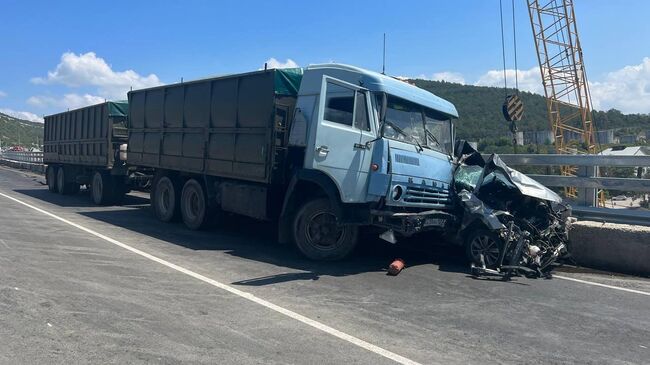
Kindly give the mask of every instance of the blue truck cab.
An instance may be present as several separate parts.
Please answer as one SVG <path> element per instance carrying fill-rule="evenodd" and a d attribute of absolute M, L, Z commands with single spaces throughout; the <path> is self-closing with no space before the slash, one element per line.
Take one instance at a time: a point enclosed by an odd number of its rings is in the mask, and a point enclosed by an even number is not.
<path fill-rule="evenodd" d="M 385 239 L 394 240 L 393 232 L 406 236 L 427 230 L 445 229 L 454 218 L 450 212 L 453 206 L 452 193 L 453 119 L 459 117 L 453 104 L 407 82 L 361 68 L 339 64 L 318 64 L 304 68 L 289 136 L 289 147 L 303 152 L 296 154 L 303 159 L 287 191 L 283 216 L 290 210 L 288 202 L 302 181 L 312 185 L 303 194 L 301 204 L 294 204 L 291 222 L 294 240 L 303 253 L 312 258 L 325 259 L 339 258 L 352 250 L 359 225 L 370 225 L 383 228 Z M 306 199 L 313 190 L 323 190 L 322 199 Z"/>

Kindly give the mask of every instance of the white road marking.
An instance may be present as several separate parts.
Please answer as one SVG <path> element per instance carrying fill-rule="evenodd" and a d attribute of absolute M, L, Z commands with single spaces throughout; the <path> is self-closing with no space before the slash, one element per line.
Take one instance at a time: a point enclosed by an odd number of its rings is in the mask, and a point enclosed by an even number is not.
<path fill-rule="evenodd" d="M 597 286 L 617 290 L 633 293 L 650 296 L 650 292 L 646 292 L 638 290 L 609 285 L 595 282 L 589 281 L 568 277 L 556 275 L 553 275 L 553 278 L 555 278 L 581 283 L 583 284 Z"/>
<path fill-rule="evenodd" d="M 8 249 L 10 249 L 9 245 L 2 239 L 0 239 L 0 243 Z"/>
<path fill-rule="evenodd" d="M 148 259 L 226 291 L 260 305 L 298 321 L 369 351 L 394 361 L 401 364 L 420 365 L 419 363 L 370 343 L 300 314 L 267 301 L 247 292 L 235 288 L 202 275 L 180 266 L 135 248 L 83 226 L 10 196 L 0 192 L 0 195 L 6 198 L 67 224 Z"/>

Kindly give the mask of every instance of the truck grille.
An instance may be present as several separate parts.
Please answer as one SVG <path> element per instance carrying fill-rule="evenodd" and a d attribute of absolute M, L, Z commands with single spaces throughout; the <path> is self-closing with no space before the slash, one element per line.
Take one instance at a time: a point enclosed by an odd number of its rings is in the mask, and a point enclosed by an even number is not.
<path fill-rule="evenodd" d="M 423 204 L 432 205 L 430 204 L 438 205 L 442 205 L 446 206 L 451 204 L 451 200 L 449 194 L 449 189 L 438 189 L 426 187 L 422 187 L 408 186 L 402 201 L 409 203 Z"/>

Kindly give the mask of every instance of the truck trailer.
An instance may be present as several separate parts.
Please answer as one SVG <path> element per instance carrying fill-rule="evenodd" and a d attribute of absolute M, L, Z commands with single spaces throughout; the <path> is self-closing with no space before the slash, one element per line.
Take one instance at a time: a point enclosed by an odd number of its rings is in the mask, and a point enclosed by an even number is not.
<path fill-rule="evenodd" d="M 273 69 L 205 79 L 128 92 L 127 140 L 117 140 L 103 152 L 108 163 L 87 168 L 76 162 L 82 159 L 59 160 L 59 149 L 56 158 L 47 159 L 48 171 L 63 171 L 64 180 L 77 186 L 60 189 L 55 181 L 53 187 L 63 193 L 77 191 L 79 183 L 89 185 L 92 192 L 95 178 L 88 179 L 89 172 L 121 177 L 118 183 L 128 187 L 137 176 L 151 176 L 151 205 L 158 219 L 169 222 L 179 217 L 189 229 L 200 229 L 212 218 L 226 212 L 277 222 L 280 242 L 294 242 L 302 253 L 311 259 L 330 260 L 343 258 L 355 248 L 360 225 L 380 228 L 384 238 L 392 240 L 395 234 L 407 236 L 429 230 L 445 230 L 454 223 L 452 191 L 453 120 L 458 113 L 452 104 L 428 92 L 400 80 L 356 67 L 338 64 L 325 64 L 293 69 Z M 48 118 L 45 123 L 60 123 L 67 117 Z M 73 148 L 73 156 L 81 151 Z"/>
<path fill-rule="evenodd" d="M 119 203 L 128 189 L 126 178 L 129 169 L 124 159 L 120 159 L 120 147 L 125 154 L 128 135 L 127 129 L 128 103 L 124 102 L 108 102 L 44 117 L 44 148 L 43 159 L 46 166 L 46 179 L 49 190 L 64 194 L 73 194 L 78 192 L 81 185 L 91 186 L 91 197 L 96 204 Z"/>

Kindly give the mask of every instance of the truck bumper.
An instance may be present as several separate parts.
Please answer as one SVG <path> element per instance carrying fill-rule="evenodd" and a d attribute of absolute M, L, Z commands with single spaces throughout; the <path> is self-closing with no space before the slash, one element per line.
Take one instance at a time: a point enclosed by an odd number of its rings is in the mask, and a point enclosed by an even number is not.
<path fill-rule="evenodd" d="M 456 217 L 450 213 L 438 210 L 432 210 L 420 212 L 395 212 L 379 210 L 371 210 L 372 224 L 376 226 L 392 230 L 405 236 L 410 236 L 417 233 L 434 230 L 444 231 L 456 224 Z"/>

